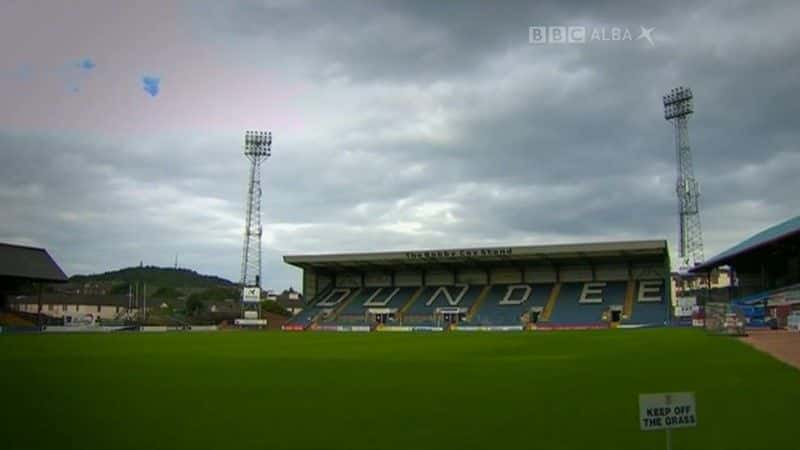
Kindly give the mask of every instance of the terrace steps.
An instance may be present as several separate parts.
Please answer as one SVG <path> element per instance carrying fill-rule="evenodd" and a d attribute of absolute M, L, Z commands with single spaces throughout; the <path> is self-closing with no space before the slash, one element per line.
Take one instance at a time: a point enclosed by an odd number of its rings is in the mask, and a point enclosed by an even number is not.
<path fill-rule="evenodd" d="M 481 306 L 484 301 L 488 296 L 491 290 L 491 285 L 486 284 L 476 300 L 471 307 L 468 312 L 466 318 L 467 321 L 471 321 L 474 316 L 479 310 Z"/>
<path fill-rule="evenodd" d="M 555 307 L 556 300 L 557 300 L 560 294 L 561 287 L 561 283 L 555 283 L 552 289 L 546 305 L 544 309 L 540 318 L 541 322 L 549 322 L 550 318 Z"/>
<path fill-rule="evenodd" d="M 342 301 L 340 305 L 336 306 L 334 310 L 331 315 L 331 319 L 334 320 L 338 319 L 340 313 L 345 310 L 345 309 L 349 303 L 359 296 L 363 289 L 364 288 L 358 288 L 353 292 L 343 301 Z"/>
<path fill-rule="evenodd" d="M 400 309 L 399 314 L 401 318 L 405 316 L 405 314 L 418 299 L 424 290 L 426 286 L 420 286 L 412 295 L 403 307 Z"/>
<path fill-rule="evenodd" d="M 632 280 L 628 280 L 625 296 L 625 299 L 622 314 L 622 319 L 624 320 L 632 317 L 634 302 L 635 289 L 636 285 L 636 281 L 631 279 Z"/>

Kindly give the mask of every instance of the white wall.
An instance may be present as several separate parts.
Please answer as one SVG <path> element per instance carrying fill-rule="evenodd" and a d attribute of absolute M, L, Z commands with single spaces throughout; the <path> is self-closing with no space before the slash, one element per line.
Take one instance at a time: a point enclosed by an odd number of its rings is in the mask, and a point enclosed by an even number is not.
<path fill-rule="evenodd" d="M 420 286 L 422 283 L 422 277 L 421 272 L 415 271 L 400 271 L 395 273 L 395 286 Z"/>
<path fill-rule="evenodd" d="M 496 268 L 491 270 L 491 275 L 490 279 L 493 284 L 504 284 L 521 283 L 523 278 L 522 271 L 516 268 Z"/>
<path fill-rule="evenodd" d="M 561 268 L 560 275 L 560 280 L 563 282 L 585 282 L 592 281 L 592 270 L 590 266 L 586 265 L 580 266 L 565 266 Z"/>
<path fill-rule="evenodd" d="M 336 275 L 336 286 L 339 287 L 352 288 L 361 287 L 361 275 L 358 273 L 352 272 L 354 273 L 344 273 Z"/>
<path fill-rule="evenodd" d="M 459 271 L 457 275 L 457 282 L 462 284 L 479 285 L 483 285 L 487 284 L 487 274 L 485 270 L 469 270 Z"/>
<path fill-rule="evenodd" d="M 386 287 L 391 286 L 391 274 L 387 272 L 366 272 L 364 282 L 366 287 Z"/>
<path fill-rule="evenodd" d="M 65 315 L 76 317 L 84 316 L 88 314 L 105 319 L 113 319 L 125 314 L 127 308 L 107 305 L 101 305 L 99 312 L 97 305 L 76 305 L 72 304 L 66 305 L 42 303 L 42 313 L 54 317 L 62 317 Z M 17 304 L 18 310 L 30 313 L 38 313 L 38 305 L 34 303 Z M 137 312 L 137 308 L 132 308 L 131 312 L 135 315 Z"/>
<path fill-rule="evenodd" d="M 537 267 L 535 268 L 526 268 L 524 275 L 524 281 L 527 283 L 555 283 L 557 278 L 555 269 L 551 267 Z"/>
<path fill-rule="evenodd" d="M 451 285 L 455 284 L 455 280 L 454 273 L 450 271 L 430 271 L 426 273 L 426 285 L 431 286 Z"/>

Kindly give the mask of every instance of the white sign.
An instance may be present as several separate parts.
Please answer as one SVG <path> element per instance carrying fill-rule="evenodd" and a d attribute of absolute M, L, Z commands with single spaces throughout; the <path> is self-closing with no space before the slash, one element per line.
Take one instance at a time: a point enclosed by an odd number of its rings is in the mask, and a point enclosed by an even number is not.
<path fill-rule="evenodd" d="M 267 321 L 264 319 L 235 319 L 235 325 L 240 326 L 263 326 L 267 325 Z"/>
<path fill-rule="evenodd" d="M 697 421 L 694 393 L 685 392 L 677 393 L 640 394 L 639 398 L 640 414 L 640 426 L 643 431 L 690 427 L 696 427 Z"/>
<path fill-rule="evenodd" d="M 677 297 L 676 301 L 675 312 L 675 317 L 691 317 L 696 307 L 696 297 Z"/>
<path fill-rule="evenodd" d="M 243 302 L 248 303 L 256 303 L 260 302 L 261 292 L 259 287 L 243 287 Z"/>
<path fill-rule="evenodd" d="M 794 312 L 788 316 L 787 323 L 787 329 L 791 331 L 800 331 L 800 312 Z"/>

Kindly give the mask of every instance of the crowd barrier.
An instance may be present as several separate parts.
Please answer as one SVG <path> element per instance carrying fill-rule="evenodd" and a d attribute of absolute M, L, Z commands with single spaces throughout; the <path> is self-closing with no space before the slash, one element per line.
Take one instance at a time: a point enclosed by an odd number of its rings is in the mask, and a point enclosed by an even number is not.
<path fill-rule="evenodd" d="M 22 326 L 24 327 L 16 326 L 6 326 L 4 327 L 0 327 L 0 334 L 7 334 L 30 333 L 38 333 L 42 331 L 42 327 L 36 326 Z"/>
<path fill-rule="evenodd" d="M 434 332 L 443 332 L 444 328 L 440 326 L 412 326 L 412 331 Z"/>
<path fill-rule="evenodd" d="M 569 330 L 587 330 L 608 329 L 610 325 L 606 323 L 586 324 L 555 324 L 549 323 L 541 324 L 537 323 L 532 329 L 539 331 Z"/>
<path fill-rule="evenodd" d="M 110 327 L 93 325 L 73 326 L 50 325 L 43 327 L 42 331 L 48 333 L 102 333 L 118 331 L 126 328 L 123 326 L 108 326 Z"/>
<path fill-rule="evenodd" d="M 353 326 L 345 325 L 320 325 L 314 329 L 320 331 L 343 332 L 370 332 L 372 327 L 365 325 L 351 325 Z"/>
<path fill-rule="evenodd" d="M 462 326 L 460 325 L 452 329 L 459 331 L 519 331 L 523 331 L 524 329 L 523 325 L 503 326 Z"/>
<path fill-rule="evenodd" d="M 187 331 L 198 332 L 218 331 L 218 326 L 214 325 L 191 325 Z"/>
<path fill-rule="evenodd" d="M 411 332 L 413 331 L 413 327 L 409 326 L 384 326 L 377 328 L 377 331 L 384 332 Z"/>
<path fill-rule="evenodd" d="M 140 332 L 164 332 L 168 331 L 168 327 L 166 326 L 141 326 L 139 329 Z"/>

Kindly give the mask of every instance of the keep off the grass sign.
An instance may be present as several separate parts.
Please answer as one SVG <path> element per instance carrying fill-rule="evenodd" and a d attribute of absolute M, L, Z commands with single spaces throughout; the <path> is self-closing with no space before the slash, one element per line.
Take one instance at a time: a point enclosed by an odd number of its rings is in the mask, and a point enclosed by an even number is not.
<path fill-rule="evenodd" d="M 695 427 L 697 422 L 694 393 L 677 393 L 640 394 L 639 398 L 640 414 L 640 427 L 644 431 L 658 430 L 676 428 Z"/>

